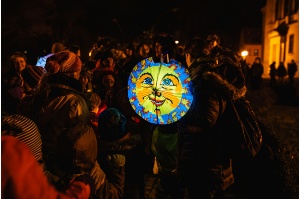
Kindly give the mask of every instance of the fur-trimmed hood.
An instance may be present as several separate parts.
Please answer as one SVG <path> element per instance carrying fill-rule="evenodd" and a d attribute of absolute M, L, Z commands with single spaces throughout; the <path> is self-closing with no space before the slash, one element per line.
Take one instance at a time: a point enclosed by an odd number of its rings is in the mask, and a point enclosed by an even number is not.
<path fill-rule="evenodd" d="M 235 100 L 242 97 L 246 95 L 247 89 L 245 83 L 245 78 L 240 68 L 230 63 L 223 63 L 219 66 L 217 63 L 209 62 L 207 60 L 199 59 L 195 62 L 189 67 L 189 71 L 191 75 L 191 79 L 194 81 L 196 79 L 201 75 L 204 80 L 210 81 L 214 84 L 221 90 L 224 95 L 230 99 Z"/>
<path fill-rule="evenodd" d="M 245 85 L 243 87 L 239 88 L 234 85 L 230 83 L 225 79 L 224 79 L 218 74 L 214 72 L 206 71 L 208 72 L 203 73 L 203 78 L 209 81 L 213 81 L 218 84 L 221 88 L 221 90 L 228 94 L 229 99 L 235 100 L 239 98 L 243 97 L 246 95 L 247 89 Z"/>

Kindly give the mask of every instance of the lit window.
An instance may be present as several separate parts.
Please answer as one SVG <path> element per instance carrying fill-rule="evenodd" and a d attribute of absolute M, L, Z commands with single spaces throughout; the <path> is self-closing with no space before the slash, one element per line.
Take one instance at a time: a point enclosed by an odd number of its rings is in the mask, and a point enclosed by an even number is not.
<path fill-rule="evenodd" d="M 294 34 L 293 34 L 289 36 L 289 51 L 287 52 L 292 53 L 293 53 L 294 43 Z"/>

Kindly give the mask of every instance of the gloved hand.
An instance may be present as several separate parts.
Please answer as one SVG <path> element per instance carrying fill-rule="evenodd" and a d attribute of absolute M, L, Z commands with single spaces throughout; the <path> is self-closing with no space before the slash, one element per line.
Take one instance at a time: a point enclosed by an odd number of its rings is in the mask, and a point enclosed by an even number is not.
<path fill-rule="evenodd" d="M 89 174 L 91 175 L 94 180 L 96 188 L 97 191 L 99 187 L 103 184 L 106 177 L 105 173 L 103 171 L 100 167 L 100 166 L 97 161 L 96 161 L 93 168 L 92 169 Z"/>
<path fill-rule="evenodd" d="M 71 183 L 74 183 L 75 181 L 79 181 L 83 182 L 88 185 L 90 186 L 90 192 L 92 195 L 95 194 L 96 190 L 95 183 L 94 179 L 89 175 L 88 174 L 84 174 L 76 177 L 75 178 Z"/>
<path fill-rule="evenodd" d="M 125 165 L 125 156 L 121 154 L 112 154 L 114 155 L 109 155 L 107 156 L 108 164 L 111 166 L 121 166 L 121 167 Z"/>
<path fill-rule="evenodd" d="M 71 198 L 84 199 L 86 199 L 90 197 L 90 194 L 91 192 L 89 184 L 85 184 L 84 182 L 76 180 L 72 181 L 74 182 L 71 182 L 67 189 L 66 189 L 64 193 Z"/>

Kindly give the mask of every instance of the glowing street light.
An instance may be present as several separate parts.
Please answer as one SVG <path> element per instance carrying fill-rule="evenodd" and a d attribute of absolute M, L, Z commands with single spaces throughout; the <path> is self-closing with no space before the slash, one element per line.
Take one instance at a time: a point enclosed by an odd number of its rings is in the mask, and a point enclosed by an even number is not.
<path fill-rule="evenodd" d="M 248 52 L 249 51 L 245 50 L 241 52 L 241 55 L 245 61 L 246 56 L 248 56 Z"/>

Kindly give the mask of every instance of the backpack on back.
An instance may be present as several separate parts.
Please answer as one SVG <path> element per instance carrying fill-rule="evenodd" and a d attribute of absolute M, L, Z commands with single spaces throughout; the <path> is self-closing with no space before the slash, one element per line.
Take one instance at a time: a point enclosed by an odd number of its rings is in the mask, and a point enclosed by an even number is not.
<path fill-rule="evenodd" d="M 257 154 L 260 150 L 263 140 L 261 128 L 249 102 L 244 96 L 234 101 L 231 101 L 227 103 L 228 108 L 232 116 L 232 120 L 233 122 L 229 124 L 230 134 L 228 141 L 229 141 L 229 145 L 232 158 L 234 162 L 245 164 L 249 163 Z"/>

